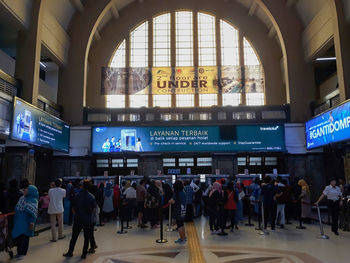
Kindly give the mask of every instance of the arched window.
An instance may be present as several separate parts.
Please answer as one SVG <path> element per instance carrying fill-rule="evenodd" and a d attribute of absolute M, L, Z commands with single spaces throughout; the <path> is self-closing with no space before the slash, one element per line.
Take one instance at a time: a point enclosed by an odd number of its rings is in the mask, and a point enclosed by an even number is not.
<path fill-rule="evenodd" d="M 141 24 L 131 31 L 128 37 L 119 44 L 110 61 L 109 67 L 138 69 L 139 68 L 147 68 L 151 71 L 155 69 L 162 70 L 175 77 L 185 72 L 199 78 L 201 67 L 213 72 L 213 78 L 211 82 L 216 83 L 218 89 L 213 92 L 185 94 L 181 93 L 173 94 L 163 94 L 139 93 L 132 95 L 106 95 L 106 104 L 107 108 L 142 107 L 208 107 L 216 105 L 223 106 L 229 105 L 233 106 L 242 105 L 264 105 L 265 101 L 264 84 L 264 72 L 260 61 L 254 49 L 250 43 L 244 36 L 240 36 L 240 31 L 226 21 L 206 13 L 187 11 L 177 11 L 172 13 L 167 13 L 156 16 L 152 19 Z M 138 84 L 131 83 L 129 78 L 129 86 Z"/>

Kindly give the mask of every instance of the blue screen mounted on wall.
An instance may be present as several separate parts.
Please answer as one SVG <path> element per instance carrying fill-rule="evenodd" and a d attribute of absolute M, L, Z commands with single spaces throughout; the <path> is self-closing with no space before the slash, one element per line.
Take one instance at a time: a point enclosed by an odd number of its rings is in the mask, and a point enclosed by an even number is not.
<path fill-rule="evenodd" d="M 92 127 L 92 153 L 98 153 L 142 152 L 239 152 L 267 152 L 272 151 L 279 152 L 285 150 L 284 125 L 272 124 L 274 125 L 248 125 L 206 126 L 163 126 L 141 127 Z"/>
<path fill-rule="evenodd" d="M 70 130 L 70 126 L 61 120 L 38 108 L 16 97 L 15 96 L 11 133 L 11 139 L 37 146 L 68 153 L 69 151 Z"/>
<path fill-rule="evenodd" d="M 350 100 L 341 105 L 321 114 L 310 120 L 306 124 L 306 136 L 307 150 L 312 149 L 320 147 L 332 143 L 348 140 L 350 139 Z"/>

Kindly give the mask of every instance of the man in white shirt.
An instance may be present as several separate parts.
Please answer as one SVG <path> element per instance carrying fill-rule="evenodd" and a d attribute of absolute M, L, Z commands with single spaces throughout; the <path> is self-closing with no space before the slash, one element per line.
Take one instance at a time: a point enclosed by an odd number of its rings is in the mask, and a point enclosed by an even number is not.
<path fill-rule="evenodd" d="M 61 188 L 62 180 L 58 178 L 55 182 L 55 188 L 51 188 L 48 193 L 49 198 L 50 200 L 48 209 L 48 213 L 50 216 L 50 221 L 52 237 L 51 242 L 56 242 L 57 240 L 56 223 L 56 219 L 57 217 L 58 227 L 58 239 L 62 239 L 66 237 L 64 236 L 63 235 L 63 214 L 64 210 L 63 205 L 63 200 L 66 196 L 66 190 Z"/>

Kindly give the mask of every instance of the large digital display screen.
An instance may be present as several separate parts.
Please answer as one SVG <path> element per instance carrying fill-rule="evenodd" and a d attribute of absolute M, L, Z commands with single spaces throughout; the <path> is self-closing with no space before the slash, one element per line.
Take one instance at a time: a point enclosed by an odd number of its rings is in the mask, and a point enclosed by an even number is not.
<path fill-rule="evenodd" d="M 350 139 L 350 101 L 343 104 L 320 115 L 306 122 L 306 137 L 307 149 L 311 149 L 323 146 L 328 144 L 342 141 Z"/>
<path fill-rule="evenodd" d="M 18 98 L 15 98 L 14 103 L 13 117 L 11 135 L 11 139 L 38 146 L 64 152 L 69 152 L 69 148 L 70 126 L 59 119 L 41 110 Z"/>
<path fill-rule="evenodd" d="M 176 126 L 128 127 L 94 127 L 92 131 L 92 153 L 140 152 L 185 152 L 226 152 L 249 151 L 285 151 L 284 125 L 229 125 L 227 126 Z"/>

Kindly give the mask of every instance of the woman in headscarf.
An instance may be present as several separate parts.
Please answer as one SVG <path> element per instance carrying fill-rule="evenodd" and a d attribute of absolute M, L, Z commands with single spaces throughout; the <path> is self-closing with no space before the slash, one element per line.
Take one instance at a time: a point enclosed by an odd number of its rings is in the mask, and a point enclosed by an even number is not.
<path fill-rule="evenodd" d="M 156 186 L 154 181 L 151 181 L 149 186 L 147 190 L 147 194 L 145 204 L 145 208 L 147 209 L 148 213 L 148 217 L 150 221 L 151 226 L 152 230 L 158 227 L 157 223 L 158 219 L 158 211 L 157 211 L 160 205 L 161 197 L 159 190 L 160 189 Z"/>
<path fill-rule="evenodd" d="M 108 223 L 110 218 L 112 216 L 114 211 L 113 200 L 114 192 L 113 194 L 112 184 L 108 182 L 104 191 L 104 195 L 103 212 L 107 220 Z"/>
<path fill-rule="evenodd" d="M 209 194 L 209 207 L 208 205 L 209 213 L 209 221 L 210 229 L 212 232 L 212 234 L 224 235 L 228 235 L 224 231 L 225 226 L 223 218 L 224 218 L 224 199 L 223 195 L 222 186 L 220 183 L 216 182 L 213 185 L 212 189 Z M 220 227 L 221 231 L 219 229 Z"/>
<path fill-rule="evenodd" d="M 311 221 L 311 212 L 310 195 L 310 191 L 309 186 L 304 179 L 302 179 L 298 181 L 298 184 L 301 188 L 301 193 L 299 197 L 301 204 L 301 216 L 302 220 L 306 223 L 310 223 Z"/>
<path fill-rule="evenodd" d="M 37 219 L 38 209 L 38 202 L 39 194 L 37 189 L 34 185 L 30 185 L 23 190 L 23 196 L 19 200 L 15 208 L 14 227 L 12 233 L 12 238 L 15 239 L 17 246 L 17 252 L 16 259 L 22 259 L 27 253 L 29 245 L 29 238 L 34 236 L 34 225 Z"/>

